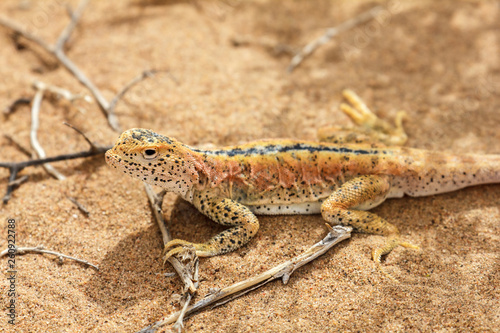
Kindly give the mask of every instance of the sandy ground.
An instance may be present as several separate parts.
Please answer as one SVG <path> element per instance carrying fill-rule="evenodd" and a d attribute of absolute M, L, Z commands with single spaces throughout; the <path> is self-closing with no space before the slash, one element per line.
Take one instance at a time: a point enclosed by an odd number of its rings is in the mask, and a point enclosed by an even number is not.
<path fill-rule="evenodd" d="M 461 153 L 500 153 L 500 5 L 498 1 L 406 1 L 380 2 L 386 9 L 383 18 L 345 33 L 323 47 L 290 75 L 285 72 L 293 51 L 322 34 L 324 30 L 375 6 L 378 1 L 146 1 L 92 1 L 68 44 L 67 53 L 110 99 L 124 84 L 145 69 L 168 69 L 178 83 L 162 72 L 132 89 L 116 109 L 123 128 L 146 127 L 193 145 L 211 143 L 223 146 L 261 138 L 284 137 L 314 139 L 317 127 L 350 122 L 338 109 L 343 88 L 353 88 L 379 116 L 391 120 L 399 109 L 407 110 L 408 146 Z M 384 241 L 378 236 L 357 234 L 293 275 L 287 286 L 277 281 L 223 306 L 197 315 L 186 321 L 186 332 L 246 332 L 425 331 L 429 332 L 496 331 L 500 325 L 499 219 L 500 186 L 490 184 L 435 197 L 391 199 L 373 211 L 397 224 L 404 238 L 421 246 L 422 252 L 398 248 L 387 257 L 383 265 L 402 282 L 395 285 L 375 270 L 370 251 Z M 7 218 L 16 219 L 17 246 L 43 246 L 99 264 L 100 272 L 66 259 L 62 265 L 51 256 L 31 254 L 17 257 L 16 326 L 7 324 L 7 259 L 0 259 L 2 270 L 0 331 L 33 332 L 134 332 L 176 310 L 172 296 L 181 292 L 180 280 L 162 276 L 174 269 L 161 263 L 161 236 L 152 218 L 142 184 L 110 169 L 102 156 L 53 164 L 68 178 L 58 182 L 39 168 L 27 168 L 21 173 L 30 179 L 16 190 L 8 205 L 0 206 L 1 227 L 0 248 L 7 247 Z M 260 232 L 248 245 L 232 254 L 201 260 L 201 284 L 198 300 L 212 288 L 219 288 L 257 274 L 304 251 L 327 233 L 320 216 L 262 216 Z M 0 108 L 20 97 L 33 97 L 31 83 L 35 78 L 80 93 L 88 93 L 64 68 L 33 44 L 0 27 Z M 84 139 L 61 123 L 66 121 L 85 131 L 96 143 L 112 144 L 119 134 L 111 130 L 96 103 L 48 100 L 43 100 L 39 139 L 49 156 L 87 149 Z M 0 1 L 0 14 L 18 22 L 52 43 L 68 22 L 63 1 L 12 1 Z M 223 229 L 171 194 L 164 201 L 173 236 L 201 242 Z M 13 114 L 0 118 L 0 161 L 21 161 L 27 158 L 3 137 L 5 133 L 29 148 L 30 111 L 23 105 Z M 86 218 L 65 196 L 73 196 L 92 213 Z M 0 168 L 0 190 L 6 190 L 8 171 Z"/>

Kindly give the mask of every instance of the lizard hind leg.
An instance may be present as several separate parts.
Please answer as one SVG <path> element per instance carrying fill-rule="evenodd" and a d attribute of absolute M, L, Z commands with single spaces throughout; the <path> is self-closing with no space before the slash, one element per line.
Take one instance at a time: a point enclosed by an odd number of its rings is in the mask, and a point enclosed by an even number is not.
<path fill-rule="evenodd" d="M 388 122 L 378 117 L 374 114 L 357 94 L 350 90 L 346 89 L 342 93 L 344 97 L 350 104 L 342 103 L 340 106 L 341 110 L 358 126 L 354 127 L 345 127 L 335 126 L 322 128 L 318 130 L 318 135 L 319 141 L 340 144 L 348 143 L 361 144 L 369 144 L 377 146 L 379 144 L 390 146 L 395 146 L 404 145 L 408 139 L 402 124 L 403 120 L 406 115 L 405 111 L 399 111 L 396 116 L 395 125 L 392 125 Z"/>
<path fill-rule="evenodd" d="M 335 191 L 328 199 L 323 202 L 321 209 L 323 218 L 330 223 L 349 225 L 360 232 L 382 235 L 388 237 L 382 248 L 377 248 L 372 251 L 372 256 L 375 263 L 382 273 L 391 279 L 397 281 L 381 267 L 381 257 L 389 253 L 396 247 L 400 245 L 406 247 L 419 248 L 411 244 L 400 240 L 400 234 L 398 228 L 384 219 L 373 213 L 362 210 L 371 208 L 379 204 L 384 201 L 390 190 L 390 179 L 388 176 L 371 175 L 367 176 L 361 176 L 348 181 Z"/>

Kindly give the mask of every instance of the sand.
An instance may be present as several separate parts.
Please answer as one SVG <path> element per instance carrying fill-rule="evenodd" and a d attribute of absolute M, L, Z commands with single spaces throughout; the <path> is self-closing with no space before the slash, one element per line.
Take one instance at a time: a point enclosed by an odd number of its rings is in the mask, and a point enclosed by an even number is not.
<path fill-rule="evenodd" d="M 410 138 L 407 146 L 460 153 L 500 153 L 500 7 L 497 1 L 407 1 L 379 2 L 387 9 L 383 18 L 347 32 L 322 47 L 290 75 L 285 72 L 291 58 L 289 51 L 298 49 L 330 28 L 376 5 L 378 1 L 92 1 L 67 46 L 67 55 L 86 73 L 109 100 L 126 83 L 145 69 L 168 70 L 175 80 L 163 72 L 131 89 L 115 110 L 123 128 L 145 127 L 192 144 L 228 145 L 263 138 L 288 137 L 313 140 L 319 126 L 350 124 L 338 108 L 343 88 L 353 88 L 379 116 L 392 120 L 400 108 L 409 112 L 405 125 Z M 384 267 L 401 282 L 392 283 L 375 269 L 369 253 L 384 240 L 379 236 L 355 234 L 312 263 L 295 272 L 286 286 L 277 281 L 214 310 L 204 311 L 185 322 L 186 332 L 258 332 L 415 331 L 431 332 L 497 331 L 500 326 L 499 264 L 500 186 L 490 184 L 432 197 L 389 200 L 373 211 L 397 224 L 405 240 L 421 245 L 422 251 L 398 248 L 384 260 Z M 7 324 L 7 258 L 0 259 L 2 270 L 0 331 L 33 332 L 135 332 L 176 310 L 175 296 L 183 287 L 177 277 L 163 277 L 174 269 L 161 263 L 162 242 L 141 184 L 107 167 L 102 156 L 92 158 L 53 163 L 68 179 L 59 182 L 37 167 L 21 171 L 30 178 L 15 191 L 9 203 L 0 207 L 1 227 L 0 248 L 7 247 L 8 218 L 16 219 L 17 246 L 41 246 L 84 259 L 100 266 L 100 271 L 66 260 L 62 263 L 50 255 L 29 254 L 16 257 L 16 326 Z M 201 260 L 201 284 L 196 300 L 211 291 L 260 273 L 300 253 L 327 234 L 322 218 L 318 216 L 260 216 L 261 230 L 248 245 L 233 253 Z M 11 32 L 0 27 L 0 108 L 4 108 L 17 98 L 34 96 L 30 83 L 36 79 L 79 93 L 89 93 L 61 66 L 34 44 L 19 38 L 17 45 Z M 96 103 L 43 100 L 38 138 L 48 156 L 88 149 L 84 139 L 62 124 L 65 120 L 81 129 L 93 140 L 104 145 L 112 144 L 119 134 L 110 128 Z M 52 44 L 68 21 L 62 1 L 8 1 L 0 2 L 0 14 L 15 20 Z M 165 197 L 165 214 L 174 237 L 201 242 L 223 229 L 173 194 Z M 21 105 L 15 113 L 0 118 L 0 161 L 19 161 L 28 159 L 3 137 L 5 133 L 29 148 L 30 107 Z M 65 196 L 73 196 L 91 212 L 87 218 Z M 8 180 L 8 171 L 0 168 L 0 187 L 3 196 Z"/>

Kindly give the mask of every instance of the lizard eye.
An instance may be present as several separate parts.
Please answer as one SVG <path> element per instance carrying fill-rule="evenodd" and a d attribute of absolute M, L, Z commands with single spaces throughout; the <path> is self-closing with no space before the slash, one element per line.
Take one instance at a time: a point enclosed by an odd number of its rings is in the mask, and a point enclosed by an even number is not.
<path fill-rule="evenodd" d="M 154 148 L 148 148 L 143 151 L 143 157 L 146 159 L 152 159 L 156 157 L 158 153 L 156 149 Z"/>

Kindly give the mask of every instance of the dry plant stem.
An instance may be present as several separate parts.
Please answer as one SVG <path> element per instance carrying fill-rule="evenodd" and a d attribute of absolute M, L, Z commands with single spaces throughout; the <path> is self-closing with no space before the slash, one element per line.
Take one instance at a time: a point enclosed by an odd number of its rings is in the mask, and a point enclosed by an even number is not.
<path fill-rule="evenodd" d="M 121 98 L 125 95 L 127 91 L 133 87 L 135 85 L 147 78 L 154 76 L 158 71 L 154 70 L 147 70 L 142 73 L 134 78 L 127 84 L 123 87 L 121 91 L 117 93 L 110 103 L 109 109 L 114 111 L 116 105 Z"/>
<path fill-rule="evenodd" d="M 10 186 L 18 186 L 28 180 L 29 176 L 27 175 L 25 175 L 21 177 L 8 184 Z"/>
<path fill-rule="evenodd" d="M 101 110 L 105 115 L 111 128 L 118 132 L 122 132 L 117 118 L 114 112 L 117 103 L 132 86 L 150 76 L 156 71 L 144 71 L 140 76 L 135 78 L 120 91 L 113 99 L 111 103 L 108 102 L 101 92 L 93 83 L 67 56 L 64 51 L 64 46 L 75 28 L 83 13 L 84 9 L 88 3 L 88 0 L 82 0 L 75 11 L 71 15 L 71 21 L 61 33 L 57 41 L 54 45 L 50 45 L 43 40 L 32 34 L 18 24 L 0 16 L 0 25 L 1 25 L 23 36 L 27 39 L 37 44 L 54 57 L 82 84 L 91 92 L 98 104 Z"/>
<path fill-rule="evenodd" d="M 151 206 L 152 211 L 162 234 L 162 240 L 164 245 L 169 242 L 172 238 L 167 226 L 165 220 L 163 216 L 162 206 L 162 202 L 166 191 L 161 191 L 160 193 L 156 194 L 153 189 L 149 184 L 143 183 L 149 201 Z"/>
<path fill-rule="evenodd" d="M 92 149 L 96 149 L 98 148 L 82 131 L 71 124 L 66 122 L 63 122 L 63 124 L 69 127 L 79 134 L 84 138 L 91 148 Z"/>
<path fill-rule="evenodd" d="M 27 31 L 16 23 L 11 21 L 4 17 L 0 17 L 0 24 L 16 32 L 40 46 L 46 51 L 52 55 L 86 87 L 87 87 L 94 97 L 107 118 L 108 122 L 113 129 L 118 132 L 121 131 L 116 117 L 113 112 L 109 112 L 109 104 L 100 91 L 83 73 L 66 55 L 64 51 L 64 44 L 66 43 L 79 20 L 89 0 L 82 0 L 75 11 L 71 16 L 71 20 L 69 24 L 62 32 L 57 41 L 54 45 L 50 45 L 41 39 Z"/>
<path fill-rule="evenodd" d="M 37 137 L 37 133 L 39 126 L 39 116 L 41 103 L 43 98 L 44 91 L 45 90 L 41 89 L 36 92 L 32 105 L 31 122 L 30 138 L 30 142 L 32 147 L 36 153 L 38 157 L 42 159 L 46 157 L 45 152 L 39 143 Z M 65 176 L 58 172 L 52 165 L 46 163 L 42 165 L 46 171 L 54 177 L 59 180 L 64 180 Z"/>
<path fill-rule="evenodd" d="M 365 12 L 364 12 L 359 15 L 340 24 L 338 26 L 327 29 L 323 35 L 317 39 L 309 43 L 297 54 L 293 57 L 287 69 L 287 72 L 290 73 L 318 48 L 331 40 L 335 36 L 342 32 L 349 30 L 359 25 L 367 22 L 373 19 L 383 7 L 381 6 L 377 6 Z"/>
<path fill-rule="evenodd" d="M 304 253 L 257 276 L 232 285 L 224 288 L 215 293 L 207 296 L 202 300 L 189 307 L 186 312 L 186 316 L 192 314 L 210 305 L 218 306 L 226 302 L 215 303 L 225 298 L 233 296 L 238 297 L 267 283 L 276 279 L 282 279 L 283 283 L 287 283 L 292 273 L 297 269 L 315 259 L 326 252 L 332 247 L 342 241 L 350 237 L 352 229 L 351 227 L 337 226 L 333 226 L 327 236 L 322 240 L 314 245 Z M 181 313 L 179 311 L 162 320 L 157 322 L 150 327 L 150 332 L 155 332 L 162 326 L 173 323 Z"/>
<path fill-rule="evenodd" d="M 90 212 L 81 204 L 74 198 L 67 195 L 65 196 L 83 213 L 88 217 L 90 214 Z"/>
<path fill-rule="evenodd" d="M 108 150 L 112 148 L 112 146 L 108 146 L 106 147 L 100 147 L 86 151 L 83 151 L 75 153 L 66 154 L 50 157 L 39 159 L 25 161 L 19 162 L 0 162 L 0 167 L 9 169 L 10 173 L 9 180 L 9 184 L 15 182 L 17 174 L 22 170 L 27 167 L 41 165 L 45 163 L 82 158 L 103 154 Z M 2 200 L 5 205 L 9 200 L 11 196 L 14 186 L 8 185 L 6 193 Z"/>
<path fill-rule="evenodd" d="M 60 258 L 65 258 L 79 262 L 92 267 L 96 269 L 97 270 L 99 270 L 98 266 L 95 265 L 85 260 L 73 257 L 57 252 L 43 249 L 43 246 L 38 246 L 36 247 L 16 247 L 16 254 L 22 255 L 23 254 L 32 252 L 37 253 L 42 253 L 54 255 Z M 0 257 L 2 257 L 8 254 L 9 249 L 6 249 L 0 253 Z"/>
<path fill-rule="evenodd" d="M 41 90 L 50 92 L 68 100 L 68 101 L 72 102 L 78 99 L 83 99 L 87 101 L 90 101 L 90 96 L 86 96 L 79 94 L 74 94 L 67 90 L 53 85 L 47 84 L 41 81 L 35 80 L 33 83 L 33 87 L 38 90 Z"/>
<path fill-rule="evenodd" d="M 168 230 L 163 214 L 161 206 L 164 193 L 165 192 L 161 192 L 161 199 L 154 191 L 150 185 L 144 183 L 144 185 L 155 219 L 157 222 L 161 231 L 164 245 L 172 239 Z M 197 288 L 193 282 L 192 276 L 189 276 L 187 268 L 175 257 L 172 257 L 168 260 L 177 272 L 180 278 L 183 282 L 185 286 L 191 293 L 195 292 Z"/>
<path fill-rule="evenodd" d="M 0 162 L 0 167 L 8 168 L 10 172 L 9 180 L 6 193 L 3 198 L 3 203 L 6 204 L 10 199 L 15 186 L 19 185 L 20 181 L 16 181 L 17 174 L 26 167 L 37 165 L 42 165 L 49 162 L 53 162 L 57 161 L 88 157 L 105 153 L 108 150 L 112 148 L 112 146 L 102 147 L 96 145 L 80 130 L 69 124 L 65 123 L 68 126 L 84 137 L 91 147 L 90 150 L 81 152 L 61 155 L 47 158 L 43 158 L 21 162 Z"/>
<path fill-rule="evenodd" d="M 27 156 L 30 157 L 32 156 L 31 152 L 23 146 L 10 136 L 6 134 L 4 134 L 4 138 L 9 141 L 9 143 L 13 145 L 21 152 Z"/>
<path fill-rule="evenodd" d="M 27 98 L 24 97 L 20 98 L 19 98 L 14 101 L 8 106 L 3 110 L 3 112 L 5 115 L 9 115 L 15 111 L 20 105 L 29 105 L 31 102 L 31 98 Z"/>
<path fill-rule="evenodd" d="M 167 70 L 146 70 L 134 78 L 122 88 L 122 90 L 118 92 L 115 96 L 111 101 L 108 110 L 113 113 L 115 108 L 118 102 L 131 88 L 145 79 L 153 77 L 156 73 L 163 72 L 167 72 L 172 80 L 178 85 L 178 80 Z"/>
<path fill-rule="evenodd" d="M 198 286 L 199 259 L 193 252 L 190 257 L 191 261 L 184 265 L 182 262 L 175 257 L 171 257 L 167 260 L 174 268 L 183 282 L 185 293 L 184 295 L 185 299 L 182 305 L 182 309 L 178 312 L 179 314 L 173 327 L 176 331 L 181 332 L 183 328 L 183 320 L 189 305 Z M 162 233 L 163 244 L 165 245 L 172 239 L 165 220 L 163 216 L 162 207 L 163 198 L 166 192 L 162 191 L 158 196 L 149 184 L 144 183 L 145 190 L 147 194 L 155 219 L 157 222 Z M 148 332 L 155 327 L 151 326 L 140 331 L 142 332 Z"/>

